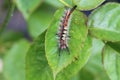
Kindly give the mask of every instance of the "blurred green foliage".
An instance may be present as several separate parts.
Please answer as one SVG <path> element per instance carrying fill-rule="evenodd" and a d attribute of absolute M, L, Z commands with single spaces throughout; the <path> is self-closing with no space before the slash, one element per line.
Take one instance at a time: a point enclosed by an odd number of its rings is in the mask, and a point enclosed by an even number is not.
<path fill-rule="evenodd" d="M 119 63 L 120 59 L 120 31 L 119 33 L 120 26 L 119 21 L 120 23 L 120 4 L 118 3 L 110 3 L 104 4 L 98 8 L 96 8 L 106 0 L 55 0 L 54 1 L 50 0 L 4 0 L 3 4 L 4 8 L 2 9 L 8 9 L 10 5 L 16 5 L 16 6 L 15 10 L 19 10 L 22 14 L 24 18 L 26 21 L 29 34 L 33 41 L 31 43 L 30 40 L 25 38 L 23 33 L 21 32 L 12 31 L 8 30 L 4 30 L 0 35 L 0 58 L 3 62 L 3 70 L 0 74 L 0 80 L 54 80 L 55 76 L 57 80 L 111 80 L 120 80 L 120 67 Z M 60 65 L 63 67 L 58 75 L 53 75 L 54 70 L 51 67 L 51 62 L 46 58 L 51 56 L 51 60 L 53 60 L 53 66 L 55 60 L 56 62 L 56 58 L 53 58 L 53 55 L 47 55 L 46 52 L 48 52 L 53 49 L 46 50 L 45 46 L 48 46 L 45 41 L 48 43 L 52 42 L 51 45 L 57 42 L 53 41 L 51 41 L 47 38 L 52 35 L 56 36 L 54 32 L 53 33 L 54 29 L 51 29 L 55 26 L 56 28 L 55 22 L 59 22 L 59 20 L 55 18 L 53 17 L 56 17 L 54 14 L 57 9 L 62 8 L 65 6 L 71 7 L 75 5 L 76 5 L 78 6 L 76 10 L 88 10 L 95 9 L 90 15 L 88 18 L 88 24 L 86 21 L 88 28 L 88 32 L 89 30 L 88 36 L 90 37 L 90 41 L 86 39 L 88 39 L 88 37 L 81 37 L 81 39 L 85 38 L 87 42 L 80 44 L 76 44 L 81 46 L 82 44 L 82 49 L 77 51 L 80 51 L 79 57 L 75 60 L 75 58 L 70 64 L 64 65 Z M 81 15 L 76 14 L 74 18 L 75 18 L 75 20 L 71 23 L 74 27 L 76 24 L 76 19 L 80 20 L 78 21 L 77 21 L 81 26 L 79 27 L 83 27 L 84 26 L 80 24 L 87 18 L 81 16 Z M 84 35 L 85 31 L 80 29 L 76 28 L 80 33 Z M 49 31 L 50 33 L 46 35 L 45 31 Z M 92 40 L 92 47 L 87 44 L 91 44 L 91 38 Z M 73 35 L 74 37 L 79 36 L 77 32 L 77 35 Z M 116 0 L 107 0 L 108 1 L 118 1 Z M 56 12 L 59 14 L 57 16 L 61 14 L 60 12 Z M 9 3 L 9 1 L 11 1 L 14 3 Z M 73 45 L 76 40 L 72 42 Z M 90 48 L 92 48 L 91 52 L 90 53 Z M 68 56 L 62 56 L 65 58 Z M 71 29 L 74 31 L 76 29 Z M 54 22 L 52 21 L 53 19 L 54 18 Z M 52 45 L 51 48 L 53 48 Z M 93 39 L 96 38 L 98 39 Z"/>

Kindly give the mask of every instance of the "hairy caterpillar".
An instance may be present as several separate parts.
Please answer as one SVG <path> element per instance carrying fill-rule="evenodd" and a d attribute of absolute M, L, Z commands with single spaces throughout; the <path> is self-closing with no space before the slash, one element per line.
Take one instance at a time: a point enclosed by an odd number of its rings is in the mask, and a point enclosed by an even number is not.
<path fill-rule="evenodd" d="M 70 25 L 69 27 L 70 19 L 71 15 L 73 11 L 74 11 L 77 6 L 74 6 L 72 9 L 68 8 L 66 9 L 64 15 L 62 16 L 61 23 L 60 24 L 58 34 L 57 32 L 58 38 L 58 45 L 59 57 L 60 55 L 61 50 L 65 49 L 66 50 L 70 53 L 69 51 L 68 44 L 69 33 L 69 29 Z"/>

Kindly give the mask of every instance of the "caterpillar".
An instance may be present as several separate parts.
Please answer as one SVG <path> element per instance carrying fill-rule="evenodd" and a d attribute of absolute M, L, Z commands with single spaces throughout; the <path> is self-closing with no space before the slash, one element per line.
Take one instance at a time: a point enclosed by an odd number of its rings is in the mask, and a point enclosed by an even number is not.
<path fill-rule="evenodd" d="M 68 8 L 66 8 L 63 16 L 62 17 L 59 28 L 57 35 L 58 35 L 58 47 L 59 55 L 60 57 L 61 50 L 67 50 L 69 53 L 70 55 L 70 52 L 68 46 L 69 33 L 69 29 L 70 25 L 69 27 L 70 19 L 71 15 L 73 11 L 74 11 L 77 6 L 75 5 L 72 9 Z"/>

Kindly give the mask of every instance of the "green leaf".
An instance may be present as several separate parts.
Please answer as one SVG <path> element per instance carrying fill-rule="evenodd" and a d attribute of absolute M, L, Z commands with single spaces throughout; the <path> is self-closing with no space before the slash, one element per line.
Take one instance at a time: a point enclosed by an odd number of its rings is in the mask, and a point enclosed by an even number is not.
<path fill-rule="evenodd" d="M 22 13 L 26 20 L 27 19 L 29 18 L 29 17 L 40 4 L 42 1 L 43 0 L 13 0 L 18 8 Z"/>
<path fill-rule="evenodd" d="M 59 0 L 63 5 L 64 3 L 64 6 L 71 7 L 76 5 L 73 4 L 73 0 Z"/>
<path fill-rule="evenodd" d="M 53 13 L 55 10 L 55 8 L 51 7 L 51 6 L 46 4 L 42 4 L 30 17 L 27 22 L 28 23 L 28 27 L 30 35 L 34 38 L 35 38 L 40 34 L 45 31 L 48 27 L 49 22 L 50 24 L 51 18 L 52 18 L 54 13 Z"/>
<path fill-rule="evenodd" d="M 0 80 L 5 80 L 4 76 L 2 76 L 4 75 L 0 73 Z"/>
<path fill-rule="evenodd" d="M 94 11 L 93 12 L 89 17 L 88 27 L 89 25 L 90 27 L 89 32 L 90 30 L 90 35 L 97 38 L 102 40 L 115 42 L 116 41 L 120 41 L 120 22 L 119 24 L 120 20 L 120 15 L 119 17 L 120 9 L 120 5 L 117 3 L 106 3 L 108 4 L 104 5 L 103 6 L 99 8 Z"/>
<path fill-rule="evenodd" d="M 93 70 L 95 70 L 96 73 L 97 71 L 95 69 L 96 67 L 98 71 L 99 70 L 100 70 L 102 63 L 101 55 L 103 47 L 104 47 L 104 43 L 101 41 L 93 38 L 92 47 L 92 57 L 91 55 L 90 60 L 87 65 L 88 65 L 89 66 L 86 66 L 89 70 L 91 69 L 91 72 L 95 72 Z M 90 66 L 89 65 L 91 66 L 93 67 L 88 67 Z M 89 69 L 89 68 L 90 68 L 90 69 Z"/>
<path fill-rule="evenodd" d="M 26 64 L 27 68 L 26 66 L 27 72 L 27 80 L 45 80 L 50 79 L 48 80 L 53 80 L 52 77 L 53 77 L 52 72 L 47 62 L 47 60 L 44 53 L 45 53 L 44 50 L 44 37 L 45 33 L 44 33 L 38 37 L 33 44 L 29 50 L 26 58 Z M 79 69 L 81 69 L 88 59 L 89 55 L 90 57 L 90 51 L 89 53 L 90 49 L 88 48 L 92 47 L 89 45 L 91 44 L 91 40 L 88 39 L 83 50 L 81 52 L 79 59 L 74 62 L 76 63 L 72 63 L 69 67 L 64 69 L 64 71 L 59 74 L 56 80 L 61 80 L 61 78 L 63 78 L 62 80 L 66 80 L 67 77 L 68 79 L 71 74 L 68 73 L 71 72 L 72 74 L 72 75 L 79 71 Z M 68 74 L 69 75 L 64 75 L 64 74 Z"/>
<path fill-rule="evenodd" d="M 54 74 L 55 75 L 68 65 L 73 61 L 76 56 L 77 58 L 80 52 L 81 48 L 83 45 L 87 36 L 87 32 L 88 30 L 85 23 L 86 23 L 86 16 L 82 13 L 78 11 L 75 10 L 72 15 L 70 25 L 69 36 L 71 36 L 71 37 L 68 42 L 70 52 L 70 56 L 69 53 L 66 51 L 62 51 L 60 56 L 59 57 L 58 48 L 58 38 L 57 40 L 56 36 L 57 38 L 56 33 L 58 33 L 59 26 L 60 24 L 60 20 L 64 13 L 64 8 L 60 8 L 62 9 L 57 10 L 50 25 L 48 30 L 46 34 L 45 49 L 46 47 L 46 56 L 48 60 L 48 62 L 52 69 Z"/>
<path fill-rule="evenodd" d="M 29 80 L 53 80 L 52 70 L 50 68 L 48 64 L 47 60 L 45 56 L 45 46 L 44 48 L 45 44 L 44 46 L 45 38 L 45 32 L 41 34 L 34 42 L 31 46 L 27 54 L 26 59 L 26 79 Z"/>
<path fill-rule="evenodd" d="M 115 50 L 119 52 L 117 53 L 120 53 L 120 42 L 116 42 L 112 43 L 113 42 L 107 42 L 108 45 Z"/>
<path fill-rule="evenodd" d="M 6 52 L 10 49 L 13 44 L 23 38 L 23 33 L 21 32 L 12 31 L 10 30 L 11 31 L 7 30 L 3 32 L 0 36 L 0 55 L 4 56 Z"/>
<path fill-rule="evenodd" d="M 48 80 L 53 80 L 52 70 L 50 68 L 48 64 L 47 60 L 45 56 L 44 41 L 44 39 L 45 33 L 42 34 L 35 40 L 33 44 L 29 50 L 27 54 L 26 60 L 26 64 L 27 80 L 46 80 L 50 79 Z M 90 39 L 87 39 L 85 46 L 82 51 L 81 50 L 79 56 L 78 60 L 77 60 L 73 63 L 69 65 L 70 66 L 66 68 L 61 72 L 57 75 L 56 80 L 65 80 L 69 78 L 79 71 L 85 64 L 87 61 L 90 55 L 91 41 Z"/>
<path fill-rule="evenodd" d="M 103 64 L 105 69 L 111 80 L 120 80 L 120 64 L 119 63 L 120 59 L 120 55 L 116 55 L 119 53 L 117 52 L 113 49 L 107 45 L 104 47 L 103 54 Z"/>
<path fill-rule="evenodd" d="M 64 5 L 62 3 L 61 4 L 59 0 L 55 0 L 53 1 L 49 0 L 45 0 L 45 2 L 55 7 L 60 8 L 58 7 L 63 7 Z"/>
<path fill-rule="evenodd" d="M 108 77 L 108 76 L 105 72 L 102 65 L 102 57 L 101 56 L 102 50 L 104 46 L 103 42 L 99 41 L 101 40 L 93 39 L 93 41 L 92 46 L 93 44 L 92 49 L 92 54 L 86 65 L 81 69 L 79 73 L 72 77 L 72 80 L 110 80 Z"/>
<path fill-rule="evenodd" d="M 94 76 L 95 77 L 90 71 L 89 71 L 84 68 L 81 70 L 79 70 L 81 71 L 70 79 L 71 80 L 95 80 Z M 87 76 L 86 77 L 86 75 L 87 75 Z"/>
<path fill-rule="evenodd" d="M 23 33 L 19 32 L 11 31 L 7 30 L 3 32 L 2 33 L 0 36 L 0 55 L 3 56 L 4 56 L 4 55 L 7 51 L 8 50 L 10 49 L 13 44 L 22 38 L 23 38 Z"/>
<path fill-rule="evenodd" d="M 91 80 L 109 80 L 109 79 L 103 68 L 102 63 L 102 55 L 101 57 L 103 46 L 104 48 L 104 43 L 102 41 L 95 39 L 93 39 L 93 41 L 92 46 L 93 44 L 92 50 L 92 54 L 89 60 L 88 61 L 88 62 L 83 69 L 84 69 L 91 73 L 94 77 L 95 78 Z M 82 74 L 81 71 L 80 73 Z M 82 80 L 84 80 L 83 78 Z"/>
<path fill-rule="evenodd" d="M 90 10 L 95 8 L 105 1 L 106 0 L 73 0 L 74 5 L 77 5 L 77 8 L 81 10 Z"/>
<path fill-rule="evenodd" d="M 20 40 L 20 41 L 13 45 L 11 49 L 9 50 L 4 58 L 5 58 L 4 61 L 4 73 L 6 80 L 25 80 L 25 59 L 26 53 L 29 47 L 29 43 L 25 40 Z"/>
<path fill-rule="evenodd" d="M 88 38 L 85 43 L 84 47 L 82 49 L 79 54 L 79 57 L 74 59 L 76 60 L 73 62 L 65 68 L 59 73 L 58 72 L 57 79 L 55 80 L 70 80 L 71 77 L 80 71 L 81 68 L 85 65 L 89 58 L 91 53 L 92 43 L 92 42 L 91 38 Z"/>
<path fill-rule="evenodd" d="M 3 43 L 0 43 L 0 56 L 4 56 L 6 52 L 10 49 L 13 44 L 12 42 L 7 42 Z"/>
<path fill-rule="evenodd" d="M 20 32 L 10 31 L 6 31 L 2 33 L 0 37 L 0 43 L 13 42 L 14 42 L 22 38 L 23 38 L 23 34 Z"/>

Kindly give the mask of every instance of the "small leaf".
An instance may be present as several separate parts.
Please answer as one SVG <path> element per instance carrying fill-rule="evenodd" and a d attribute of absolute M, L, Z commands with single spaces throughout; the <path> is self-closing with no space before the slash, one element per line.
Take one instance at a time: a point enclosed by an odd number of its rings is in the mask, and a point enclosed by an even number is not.
<path fill-rule="evenodd" d="M 106 0 L 73 0 L 74 5 L 77 5 L 77 8 L 81 10 L 90 10 L 95 8 L 105 1 Z"/>
<path fill-rule="evenodd" d="M 27 19 L 29 18 L 29 17 L 35 9 L 39 6 L 42 1 L 43 0 L 13 0 L 16 4 L 18 8 L 22 13 L 26 20 Z"/>
<path fill-rule="evenodd" d="M 120 59 L 120 55 L 117 54 L 120 54 L 113 49 L 107 45 L 104 47 L 103 54 L 103 64 L 105 69 L 111 80 L 120 80 L 120 63 L 119 65 L 120 61 L 119 63 Z"/>
<path fill-rule="evenodd" d="M 42 4 L 30 17 L 27 22 L 28 23 L 28 27 L 30 34 L 33 38 L 35 38 L 40 34 L 45 31 L 48 27 L 48 25 L 51 21 L 51 17 L 52 18 L 54 13 L 52 12 L 55 12 L 55 8 L 52 7 L 46 4 Z"/>
<path fill-rule="evenodd" d="M 90 27 L 89 32 L 90 30 L 90 35 L 97 38 L 102 40 L 115 42 L 116 41 L 120 41 L 120 22 L 119 24 L 120 20 L 120 15 L 119 17 L 120 11 L 120 4 L 116 3 L 106 3 L 108 4 L 104 5 L 98 9 L 97 9 L 90 15 L 88 24 Z"/>
<path fill-rule="evenodd" d="M 57 40 L 56 36 L 57 38 L 56 33 L 58 33 L 59 26 L 60 24 L 60 20 L 64 13 L 64 8 L 60 8 L 62 9 L 57 10 L 50 25 L 48 30 L 46 34 L 45 49 L 46 47 L 46 56 L 48 60 L 48 62 L 52 69 L 54 74 L 55 75 L 68 65 L 74 60 L 74 57 L 78 57 L 78 56 L 80 52 L 81 48 L 83 45 L 85 41 L 87 36 L 87 32 L 88 30 L 85 23 L 86 23 L 86 16 L 80 12 L 75 10 L 72 15 L 71 20 L 69 32 L 69 36 L 71 36 L 71 37 L 68 41 L 69 48 L 70 52 L 70 56 L 69 53 L 66 51 L 62 51 L 60 56 L 59 57 L 58 48 L 58 38 Z"/>
<path fill-rule="evenodd" d="M 73 58 L 76 60 L 73 62 L 64 69 L 59 73 L 58 72 L 57 79 L 55 80 L 70 80 L 71 77 L 80 71 L 81 68 L 85 65 L 89 58 L 91 53 L 92 43 L 92 42 L 91 38 L 88 38 L 85 43 L 84 47 L 82 49 L 79 54 L 79 58 Z"/>
<path fill-rule="evenodd" d="M 45 46 L 44 48 L 45 44 L 44 46 L 45 36 L 45 32 L 41 34 L 34 42 L 31 46 L 27 54 L 26 59 L 26 79 L 29 80 L 53 80 L 52 70 L 50 68 L 48 64 L 47 60 L 45 56 Z"/>
<path fill-rule="evenodd" d="M 26 53 L 29 47 L 29 43 L 25 40 L 20 40 L 19 42 L 12 46 L 12 47 L 7 53 L 4 60 L 4 73 L 6 80 L 25 80 L 25 59 Z"/>

